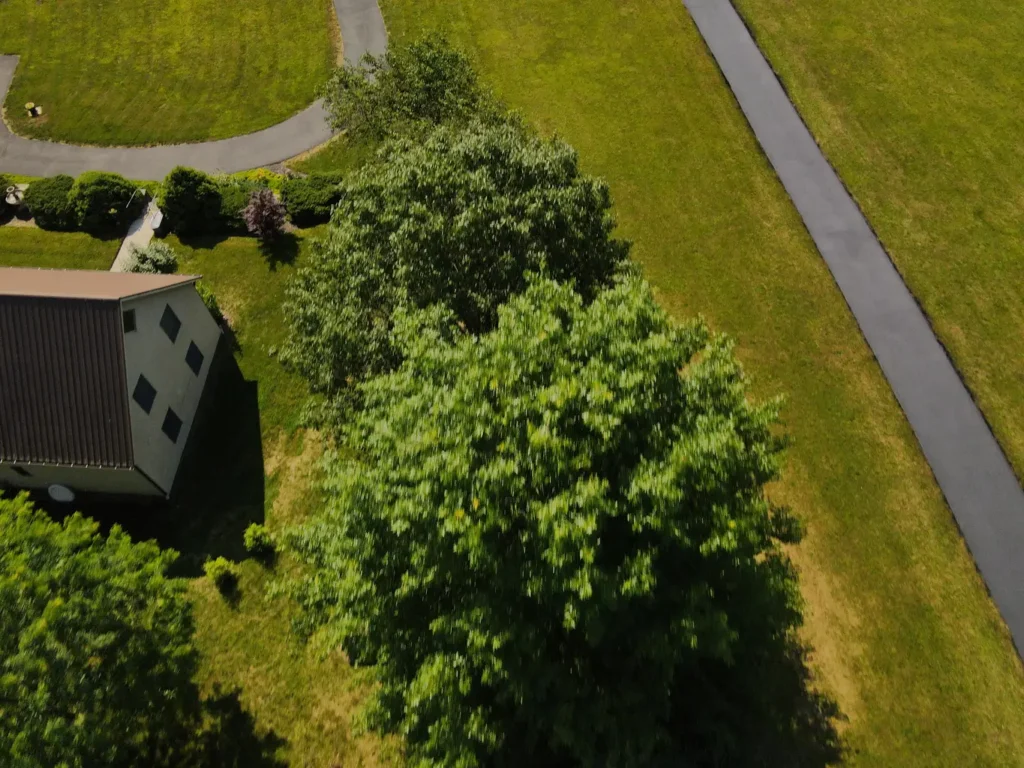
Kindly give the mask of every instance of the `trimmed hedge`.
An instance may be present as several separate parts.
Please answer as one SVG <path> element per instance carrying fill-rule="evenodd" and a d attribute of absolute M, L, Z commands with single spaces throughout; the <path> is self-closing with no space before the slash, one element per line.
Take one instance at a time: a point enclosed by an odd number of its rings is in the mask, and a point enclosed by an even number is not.
<path fill-rule="evenodd" d="M 196 234 L 215 230 L 221 215 L 221 193 L 215 180 L 207 174 L 198 170 L 179 166 L 173 169 L 165 179 L 160 206 L 171 230 L 180 234 Z"/>
<path fill-rule="evenodd" d="M 24 202 L 35 221 L 36 225 L 43 229 L 52 230 L 66 230 L 75 228 L 77 221 L 70 197 L 75 181 L 70 175 L 61 175 L 37 180 L 31 183 L 25 194 Z"/>
<path fill-rule="evenodd" d="M 333 173 L 313 173 L 307 177 L 288 179 L 283 185 L 282 196 L 289 218 L 295 226 L 306 227 L 329 221 L 333 207 L 341 198 L 341 174 Z"/>
<path fill-rule="evenodd" d="M 259 184 L 243 178 L 228 178 L 218 179 L 217 185 L 221 200 L 219 211 L 219 223 L 218 230 L 226 230 L 243 234 L 248 232 L 244 218 L 243 213 L 249 202 L 252 192 L 263 187 Z"/>
<path fill-rule="evenodd" d="M 107 232 L 125 228 L 144 211 L 146 203 L 145 195 L 141 194 L 137 186 L 118 174 L 94 171 L 84 173 L 78 177 L 70 191 L 69 200 L 79 227 L 88 232 Z"/>

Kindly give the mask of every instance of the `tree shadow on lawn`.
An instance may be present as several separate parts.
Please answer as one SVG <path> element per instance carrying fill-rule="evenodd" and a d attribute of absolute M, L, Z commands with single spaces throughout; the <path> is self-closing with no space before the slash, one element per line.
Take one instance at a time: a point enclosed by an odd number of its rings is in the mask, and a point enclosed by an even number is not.
<path fill-rule="evenodd" d="M 202 706 L 204 723 L 199 738 L 199 754 L 196 764 L 204 768 L 287 768 L 287 763 L 277 757 L 278 751 L 288 743 L 272 730 L 260 733 L 257 728 L 254 716 L 241 705 L 238 688 L 226 692 L 216 685 L 213 693 L 204 700 Z"/>
<path fill-rule="evenodd" d="M 267 261 L 271 271 L 275 271 L 279 265 L 289 265 L 293 263 L 299 254 L 300 246 L 300 240 L 295 234 L 287 232 L 281 234 L 272 240 L 261 242 L 259 248 L 261 253 Z"/>
<path fill-rule="evenodd" d="M 781 641 L 780 647 L 755 653 L 733 665 L 713 664 L 700 666 L 700 672 L 678 686 L 679 694 L 673 701 L 672 723 L 676 723 L 680 743 L 687 745 L 687 765 L 728 766 L 739 768 L 823 768 L 842 764 L 846 751 L 836 725 L 846 720 L 836 701 L 816 687 L 808 663 L 809 651 L 795 636 Z M 729 727 L 717 728 L 719 723 L 728 723 Z"/>

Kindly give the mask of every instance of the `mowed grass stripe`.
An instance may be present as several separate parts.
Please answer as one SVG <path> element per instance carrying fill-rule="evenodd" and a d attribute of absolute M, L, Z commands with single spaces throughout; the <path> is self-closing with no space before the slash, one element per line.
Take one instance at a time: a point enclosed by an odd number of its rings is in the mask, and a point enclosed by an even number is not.
<path fill-rule="evenodd" d="M 831 278 L 756 143 L 680 2 L 671 0 L 385 0 L 383 9 L 392 35 L 407 39 L 438 28 L 471 51 L 496 92 L 547 132 L 558 132 L 579 149 L 585 167 L 610 181 L 623 234 L 629 238 L 665 306 L 680 317 L 700 313 L 739 340 L 739 350 L 760 394 L 786 393 L 785 421 L 794 441 L 785 477 L 773 493 L 796 508 L 809 529 L 807 539 L 797 550 L 817 668 L 851 720 L 845 728 L 853 765 L 1014 765 L 1024 760 L 1024 675 L 1001 622 L 978 577 L 907 424 Z"/>
<path fill-rule="evenodd" d="M 47 232 L 36 228 L 7 225 L 0 228 L 0 267 L 20 267 L 62 269 L 91 269 L 108 270 L 115 259 L 121 242 L 120 238 L 100 239 L 84 233 L 69 233 Z"/>
<path fill-rule="evenodd" d="M 1020 477 L 1024 477 L 1024 433 L 1017 427 L 1024 419 L 1024 304 L 1020 288 L 1024 283 L 1024 146 L 1021 140 L 1021 105 L 1024 95 L 1024 6 L 1011 0 L 943 0 L 891 3 L 878 0 L 838 3 L 795 0 L 782 6 L 773 0 L 738 0 L 737 5 L 815 136 L 865 212 L 956 363 Z"/>
<path fill-rule="evenodd" d="M 0 53 L 20 55 L 20 62 L 6 101 L 6 118 L 18 133 L 44 139 L 99 145 L 139 145 L 210 140 L 251 132 L 275 124 L 309 105 L 334 62 L 337 27 L 331 0 L 291 0 L 284 4 L 267 0 L 64 0 L 5 0 L 0 6 Z M 27 101 L 43 105 L 44 118 L 29 119 L 23 107 Z"/>

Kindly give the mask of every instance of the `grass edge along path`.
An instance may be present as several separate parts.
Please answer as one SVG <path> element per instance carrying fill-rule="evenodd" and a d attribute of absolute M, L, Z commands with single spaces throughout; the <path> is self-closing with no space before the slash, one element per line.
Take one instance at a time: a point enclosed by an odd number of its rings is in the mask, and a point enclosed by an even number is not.
<path fill-rule="evenodd" d="M 1024 381 L 1019 365 L 1024 335 L 1024 307 L 1018 287 L 1024 282 L 1024 194 L 1019 180 L 1024 176 L 1024 146 L 1020 141 L 1019 105 L 1024 95 L 1024 6 L 1007 0 L 980 0 L 891 3 L 869 0 L 853 3 L 822 3 L 794 0 L 782 15 L 772 0 L 736 0 L 736 6 L 817 140 L 864 211 L 971 391 L 1020 479 L 1024 476 Z"/>
<path fill-rule="evenodd" d="M 1024 492 L 993 434 L 923 312 L 850 195 L 822 153 L 731 3 L 713 0 L 686 0 L 686 5 L 734 93 L 762 147 L 794 203 L 898 399 L 992 595 L 1015 641 L 1024 649 L 1024 603 L 1018 586 L 1024 581 Z"/>
<path fill-rule="evenodd" d="M 557 132 L 578 148 L 585 168 L 610 182 L 622 234 L 635 240 L 635 252 L 666 308 L 680 316 L 703 313 L 715 327 L 738 337 L 740 354 L 760 394 L 786 393 L 785 419 L 794 442 L 776 498 L 795 507 L 809 533 L 796 552 L 820 683 L 836 694 L 849 722 L 845 729 L 852 765 L 1011 765 L 1024 757 L 1024 677 L 1003 625 L 987 595 L 904 417 L 825 267 L 750 132 L 679 0 L 589 0 L 571 5 L 552 0 L 386 0 L 383 8 L 390 33 L 405 40 L 439 28 L 472 53 L 487 83 L 546 133 Z"/>

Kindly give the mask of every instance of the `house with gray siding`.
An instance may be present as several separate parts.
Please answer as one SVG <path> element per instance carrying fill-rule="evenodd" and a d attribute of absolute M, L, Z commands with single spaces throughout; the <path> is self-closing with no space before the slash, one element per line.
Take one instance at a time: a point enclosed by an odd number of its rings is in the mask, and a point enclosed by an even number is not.
<path fill-rule="evenodd" d="M 162 497 L 170 495 L 223 332 L 194 288 L 198 276 L 156 275 L 91 271 L 0 268 L 0 486 L 47 490 L 54 499 L 70 501 L 80 492 Z"/>

